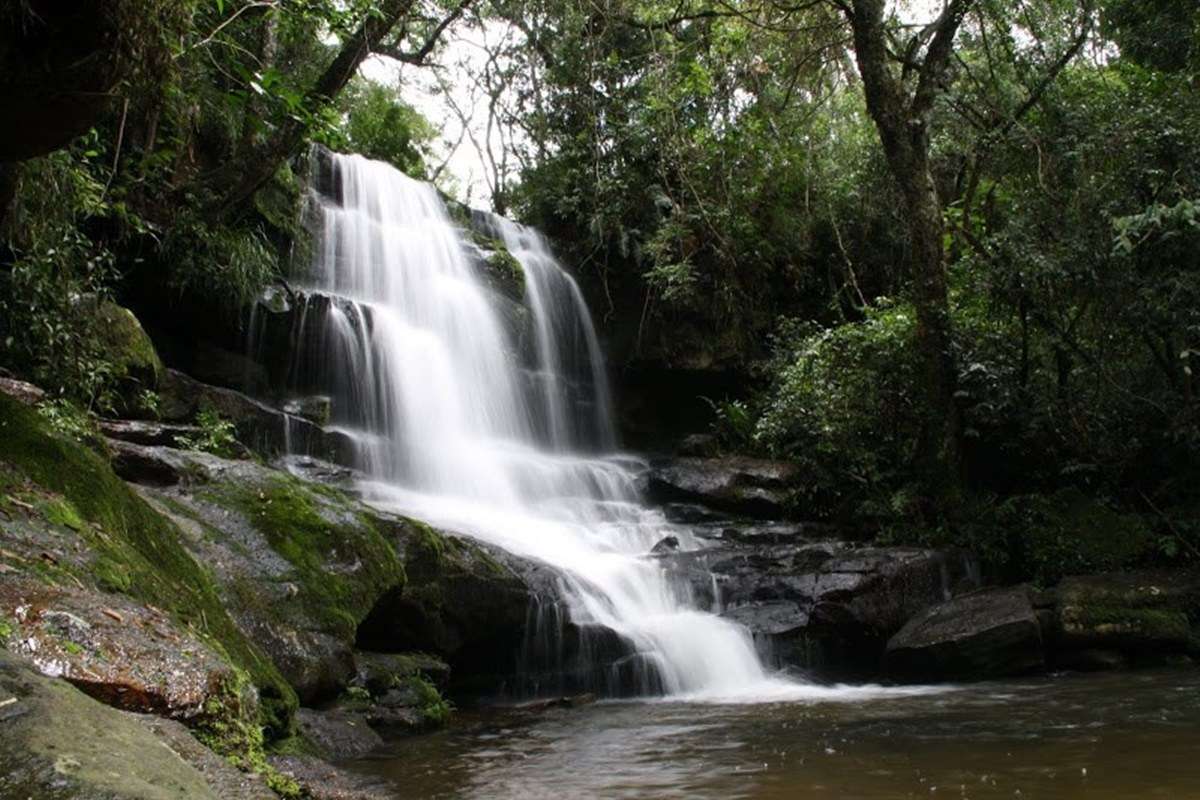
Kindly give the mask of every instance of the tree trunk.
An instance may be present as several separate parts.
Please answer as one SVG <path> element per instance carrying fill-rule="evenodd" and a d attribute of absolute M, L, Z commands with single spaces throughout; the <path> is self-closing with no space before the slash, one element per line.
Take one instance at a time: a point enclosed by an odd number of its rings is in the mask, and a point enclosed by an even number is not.
<path fill-rule="evenodd" d="M 251 148 L 219 170 L 206 182 L 214 197 L 205 210 L 211 219 L 226 216 L 249 198 L 272 177 L 280 165 L 296 153 L 302 144 L 308 131 L 307 124 L 290 116 L 280 123 L 266 140 Z M 305 107 L 315 111 L 333 100 L 349 82 L 363 61 L 410 11 L 414 0 L 385 0 L 376 11 L 372 12 L 343 46 L 335 58 L 306 95 Z"/>
<path fill-rule="evenodd" d="M 961 421 L 956 401 L 957 379 L 943 242 L 945 227 L 941 204 L 929 164 L 930 141 L 929 128 L 934 101 L 940 90 L 954 37 L 971 0 L 952 0 L 932 27 L 933 33 L 917 72 L 916 89 L 908 90 L 903 76 L 894 73 L 884 20 L 885 0 L 855 0 L 847 13 L 853 32 L 854 48 L 868 108 L 880 136 L 889 167 L 904 199 L 912 262 L 912 297 L 917 316 L 916 341 L 924 400 L 916 457 L 930 496 L 946 511 L 957 505 L 962 491 Z"/>

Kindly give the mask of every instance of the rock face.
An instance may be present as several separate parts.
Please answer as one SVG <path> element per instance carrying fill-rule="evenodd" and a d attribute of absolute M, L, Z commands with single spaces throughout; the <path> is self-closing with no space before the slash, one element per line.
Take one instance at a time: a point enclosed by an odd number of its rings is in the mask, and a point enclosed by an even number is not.
<path fill-rule="evenodd" d="M 869 676 L 877 671 L 886 641 L 917 612 L 977 586 L 972 559 L 963 552 L 905 548 L 875 548 L 834 541 L 807 541 L 802 526 L 753 524 L 733 527 L 717 524 L 718 538 L 705 550 L 659 556 L 678 579 L 690 583 L 693 596 L 712 604 L 725 616 L 749 628 L 763 653 L 778 666 L 790 666 L 842 676 Z"/>
<path fill-rule="evenodd" d="M 1038 618 L 1026 586 L 974 592 L 931 607 L 913 618 L 887 643 L 885 669 L 888 676 L 895 679 L 920 681 L 994 678 L 1027 674 L 1044 668 L 1044 645 Z"/>
<path fill-rule="evenodd" d="M 313 800 L 393 800 L 404 795 L 400 788 L 384 781 L 350 773 L 337 769 L 321 759 L 304 756 L 276 756 L 270 758 L 270 764 L 281 773 L 296 781 L 305 792 L 304 796 Z"/>
<path fill-rule="evenodd" d="M 1196 647 L 1196 624 L 1200 617 L 1200 575 L 1192 573 L 1142 572 L 1065 578 L 1057 589 L 1055 645 L 1063 662 L 1080 661 L 1078 653 L 1092 651 L 1123 653 L 1144 658 L 1182 653 Z M 1096 658 L 1086 659 L 1096 664 Z"/>
<path fill-rule="evenodd" d="M 276 409 L 234 390 L 203 384 L 175 370 L 166 370 L 160 387 L 162 419 L 175 423 L 193 420 L 200 409 L 211 408 L 232 422 L 236 428 L 238 440 L 255 450 L 270 455 L 291 452 L 306 453 L 339 463 L 351 463 L 353 459 L 353 443 L 338 434 L 327 432 L 306 418 Z"/>
<path fill-rule="evenodd" d="M 786 515 L 796 483 L 800 478 L 800 471 L 794 464 L 741 457 L 723 458 L 681 458 L 652 462 L 647 478 L 648 495 L 656 502 L 684 501 L 702 503 L 710 507 L 748 516 L 774 518 Z"/>
<path fill-rule="evenodd" d="M 120 596 L 16 578 L 0 582 L 0 615 L 12 621 L 6 644 L 12 653 L 32 663 L 45 675 L 65 678 L 83 691 L 110 706 L 200 724 L 213 703 L 220 707 L 238 681 L 233 669 L 219 655 L 161 611 L 149 609 Z M 238 704 L 245 718 L 255 719 L 257 698 L 252 686 L 241 688 Z"/>
<path fill-rule="evenodd" d="M 240 773 L 201 746 L 178 726 L 163 720 L 148 726 L 142 718 L 112 709 L 92 699 L 63 681 L 46 678 L 0 649 L 0 694 L 7 702 L 0 711 L 0 797 L 54 800 L 267 800 L 274 796 L 260 779 Z"/>

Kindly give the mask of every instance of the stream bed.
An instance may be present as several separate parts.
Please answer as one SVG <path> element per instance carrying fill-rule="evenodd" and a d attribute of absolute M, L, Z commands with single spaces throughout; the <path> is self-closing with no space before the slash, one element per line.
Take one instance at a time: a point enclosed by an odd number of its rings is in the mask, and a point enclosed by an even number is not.
<path fill-rule="evenodd" d="M 561 799 L 592 798 L 832 798 L 866 800 L 918 797 L 1060 799 L 1200 798 L 1200 670 L 1186 669 L 1050 677 L 956 687 L 932 693 L 841 702 L 720 705 L 659 701 L 605 701 L 577 708 L 557 708 L 534 713 L 513 708 L 458 712 L 448 730 L 392 743 L 388 752 L 349 765 L 353 770 L 391 779 L 411 798 Z"/>

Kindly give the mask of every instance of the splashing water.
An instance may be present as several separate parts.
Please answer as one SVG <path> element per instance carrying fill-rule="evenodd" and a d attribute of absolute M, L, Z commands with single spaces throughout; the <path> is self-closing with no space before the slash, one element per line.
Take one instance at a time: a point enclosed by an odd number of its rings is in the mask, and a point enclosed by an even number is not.
<path fill-rule="evenodd" d="M 693 537 L 641 503 L 635 485 L 638 462 L 616 453 L 609 393 L 597 340 L 582 295 L 536 232 L 490 214 L 484 221 L 522 264 L 534 338 L 532 358 L 523 359 L 497 308 L 500 301 L 479 275 L 445 206 L 433 187 L 409 178 L 389 166 L 356 156 L 328 154 L 313 198 L 318 246 L 309 290 L 329 301 L 320 343 L 326 380 L 337 387 L 340 430 L 354 443 L 359 464 L 372 479 L 363 487 L 368 500 L 550 564 L 561 572 L 572 621 L 605 626 L 624 637 L 667 696 L 730 701 L 843 696 L 845 688 L 824 689 L 768 677 L 746 629 L 697 608 L 687 588 L 673 584 L 648 551 L 667 534 L 677 536 L 684 547 L 695 547 Z"/>

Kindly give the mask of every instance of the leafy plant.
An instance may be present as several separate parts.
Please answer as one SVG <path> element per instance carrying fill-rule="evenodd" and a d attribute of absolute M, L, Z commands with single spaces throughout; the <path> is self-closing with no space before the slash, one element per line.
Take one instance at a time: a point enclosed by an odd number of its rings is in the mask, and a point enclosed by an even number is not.
<path fill-rule="evenodd" d="M 236 429 L 233 423 L 224 417 L 213 407 L 205 407 L 198 412 L 196 421 L 199 431 L 193 435 L 181 435 L 176 437 L 176 442 L 181 448 L 201 451 L 227 458 L 236 458 L 240 453 L 240 446 L 236 437 Z"/>

